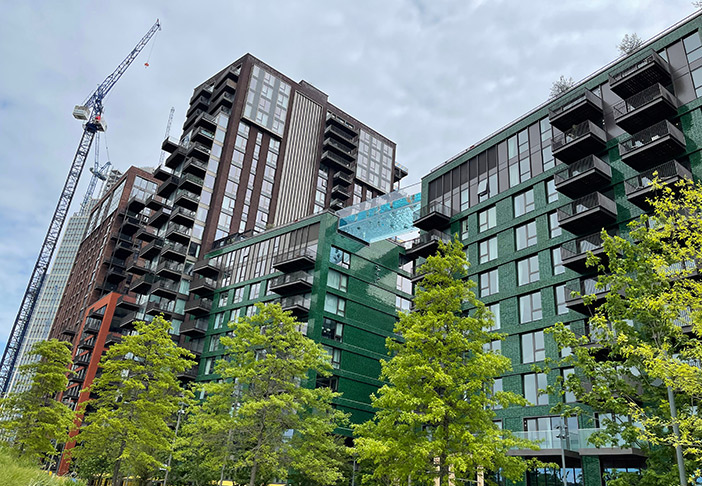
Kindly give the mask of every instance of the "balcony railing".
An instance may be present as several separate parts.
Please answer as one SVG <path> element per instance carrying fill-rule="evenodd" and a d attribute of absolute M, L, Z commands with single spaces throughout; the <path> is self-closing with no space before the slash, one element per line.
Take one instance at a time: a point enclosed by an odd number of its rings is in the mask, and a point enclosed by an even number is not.
<path fill-rule="evenodd" d="M 610 89 L 622 98 L 626 98 L 656 83 L 659 83 L 667 85 L 671 79 L 669 64 L 658 54 L 652 49 L 646 57 L 618 72 L 609 75 L 609 81 Z"/>
<path fill-rule="evenodd" d="M 307 272 L 303 271 L 298 271 L 287 274 L 281 275 L 272 279 L 269 284 L 270 290 L 279 293 L 291 293 L 295 291 L 301 291 L 308 290 L 313 285 L 313 276 Z"/>
<path fill-rule="evenodd" d="M 619 150 L 623 161 L 628 164 L 640 168 L 662 160 L 667 160 L 673 158 L 685 149 L 686 143 L 683 133 L 669 121 L 663 120 L 633 135 L 619 144 Z"/>
<path fill-rule="evenodd" d="M 430 201 L 427 205 L 420 207 L 418 217 L 415 218 L 414 225 L 419 228 L 425 230 L 432 230 L 446 227 L 449 223 L 451 217 L 455 214 L 451 207 L 446 205 L 441 201 L 436 200 L 434 201 Z"/>
<path fill-rule="evenodd" d="M 638 195 L 644 198 L 649 197 L 652 189 L 650 186 L 656 175 L 661 182 L 671 184 L 683 178 L 692 180 L 692 175 L 689 169 L 688 169 L 675 159 L 657 167 L 651 169 L 625 181 L 625 191 L 630 200 Z"/>
<path fill-rule="evenodd" d="M 567 129 L 578 123 L 588 120 L 598 122 L 602 120 L 603 116 L 603 104 L 601 98 L 587 89 L 582 94 L 560 106 L 549 109 L 549 117 L 551 125 L 561 130 Z"/>
<path fill-rule="evenodd" d="M 632 96 L 621 102 L 616 104 L 612 107 L 615 120 L 640 109 L 657 99 L 664 99 L 676 107 L 678 103 L 677 98 L 665 88 L 661 84 L 657 83 Z"/>
<path fill-rule="evenodd" d="M 578 197 L 590 192 L 592 187 L 600 187 L 608 184 L 611 180 L 611 167 L 606 163 L 594 155 L 589 155 L 571 164 L 565 166 L 558 172 L 554 176 L 554 182 L 558 191 L 570 197 Z"/>
<path fill-rule="evenodd" d="M 309 296 L 305 295 L 295 295 L 281 298 L 280 304 L 283 310 L 287 311 L 291 311 L 294 313 L 304 313 L 309 312 L 311 301 Z"/>
<path fill-rule="evenodd" d="M 200 318 L 198 319 L 192 319 L 184 321 L 181 325 L 180 330 L 181 334 L 190 335 L 203 335 L 207 332 L 208 328 L 208 318 Z"/>
<path fill-rule="evenodd" d="M 537 443 L 542 450 L 562 450 L 578 451 L 580 447 L 580 440 L 578 432 L 574 431 L 565 432 L 557 429 L 555 430 L 524 431 L 522 432 L 512 432 L 516 438 L 529 440 Z"/>
<path fill-rule="evenodd" d="M 274 256 L 272 266 L 282 271 L 289 271 L 313 266 L 315 262 L 317 254 L 316 248 L 302 247 Z"/>
<path fill-rule="evenodd" d="M 403 245 L 406 249 L 407 255 L 414 258 L 419 257 L 426 257 L 433 254 L 438 250 L 439 242 L 450 243 L 451 239 L 451 235 L 437 230 L 431 230 L 421 234 L 416 238 L 407 242 Z"/>
<path fill-rule="evenodd" d="M 587 120 L 558 135 L 554 136 L 552 140 L 552 150 L 555 157 L 567 163 L 575 161 L 602 149 L 606 144 L 606 135 L 604 130 L 591 121 Z"/>
<path fill-rule="evenodd" d="M 605 206 L 616 215 L 616 205 L 612 200 L 598 192 L 596 192 L 558 208 L 558 212 L 559 220 L 563 221 L 563 220 L 586 212 L 595 209 Z"/>

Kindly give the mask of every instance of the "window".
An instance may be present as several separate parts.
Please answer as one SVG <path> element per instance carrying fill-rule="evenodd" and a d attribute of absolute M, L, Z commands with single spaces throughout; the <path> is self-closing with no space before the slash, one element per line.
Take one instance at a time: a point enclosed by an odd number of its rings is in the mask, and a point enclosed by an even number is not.
<path fill-rule="evenodd" d="M 510 187 L 513 187 L 521 183 L 527 181 L 531 177 L 530 158 L 527 156 L 526 158 L 522 159 L 517 163 L 510 165 L 509 170 L 509 175 Z"/>
<path fill-rule="evenodd" d="M 542 317 L 541 291 L 519 297 L 520 319 L 520 323 L 526 323 L 541 319 Z"/>
<path fill-rule="evenodd" d="M 551 251 L 552 255 L 553 275 L 557 275 L 561 274 L 565 272 L 565 268 L 562 263 L 561 248 L 553 248 Z"/>
<path fill-rule="evenodd" d="M 540 120 L 539 127 L 540 125 L 541 141 L 544 142 L 549 141 L 552 137 L 551 127 L 549 119 L 547 117 Z"/>
<path fill-rule="evenodd" d="M 562 231 L 559 225 L 559 221 L 558 217 L 557 212 L 549 213 L 549 227 L 550 237 L 555 238 L 561 235 Z"/>
<path fill-rule="evenodd" d="M 483 297 L 491 295 L 496 293 L 499 291 L 498 270 L 494 268 L 494 270 L 480 274 L 480 296 Z"/>
<path fill-rule="evenodd" d="M 571 376 L 575 374 L 574 368 L 565 368 L 561 370 L 563 381 L 565 382 Z M 564 396 L 564 402 L 569 403 L 575 402 L 577 401 L 576 397 L 574 393 L 570 391 L 565 391 Z"/>
<path fill-rule="evenodd" d="M 322 330 L 321 334 L 323 338 L 333 340 L 338 342 L 342 342 L 343 334 L 343 323 L 330 319 L 324 317 L 322 325 Z"/>
<path fill-rule="evenodd" d="M 683 39 L 683 42 L 688 61 L 690 63 L 702 57 L 702 41 L 701 43 L 699 32 L 694 32 L 689 36 Z"/>
<path fill-rule="evenodd" d="M 398 311 L 407 312 L 411 311 L 411 300 L 398 296 L 396 296 L 396 307 Z"/>
<path fill-rule="evenodd" d="M 214 373 L 215 358 L 211 357 L 213 358 L 208 358 L 205 360 L 204 373 L 206 375 Z"/>
<path fill-rule="evenodd" d="M 549 145 L 542 149 L 542 158 L 543 170 L 545 171 L 555 167 L 555 161 L 554 157 L 552 153 L 552 147 Z"/>
<path fill-rule="evenodd" d="M 507 142 L 508 148 L 508 159 L 512 159 L 512 158 L 517 156 L 518 155 L 517 148 L 517 135 L 510 137 Z"/>
<path fill-rule="evenodd" d="M 338 369 L 340 367 L 341 355 L 341 351 L 340 349 L 325 345 L 321 345 L 329 355 L 331 364 L 334 369 Z"/>
<path fill-rule="evenodd" d="M 259 298 L 261 294 L 261 283 L 259 282 L 251 285 L 249 295 L 249 300 L 253 300 Z"/>
<path fill-rule="evenodd" d="M 533 190 L 534 189 L 530 189 L 522 193 L 518 194 L 513 197 L 514 209 L 514 216 L 517 217 L 521 216 L 535 209 Z"/>
<path fill-rule="evenodd" d="M 222 292 L 219 296 L 218 306 L 221 307 L 223 307 L 227 305 L 228 295 L 228 293 L 226 292 Z"/>
<path fill-rule="evenodd" d="M 568 309 L 566 305 L 566 290 L 565 285 L 556 286 L 555 289 L 556 311 L 557 315 L 561 315 L 567 313 Z"/>
<path fill-rule="evenodd" d="M 492 313 L 492 319 L 493 325 L 487 330 L 491 331 L 498 330 L 501 328 L 500 303 L 496 303 L 488 306 L 487 305 L 487 309 Z"/>
<path fill-rule="evenodd" d="M 525 129 L 518 134 L 518 153 L 521 154 L 529 151 L 529 144 L 528 129 Z"/>
<path fill-rule="evenodd" d="M 339 380 L 337 376 L 333 376 L 325 377 L 318 375 L 316 380 L 315 387 L 318 388 L 328 388 L 335 392 L 338 390 L 338 384 Z"/>
<path fill-rule="evenodd" d="M 395 288 L 401 292 L 408 294 L 412 294 L 412 280 L 408 279 L 408 278 L 403 276 L 398 273 L 397 276 L 397 280 L 395 284 Z"/>
<path fill-rule="evenodd" d="M 521 335 L 521 351 L 522 363 L 532 363 L 546 360 L 545 359 L 544 331 L 538 331 L 536 332 L 527 333 Z"/>
<path fill-rule="evenodd" d="M 697 98 L 702 97 L 702 67 L 692 70 L 692 78 L 695 91 Z"/>
<path fill-rule="evenodd" d="M 536 244 L 537 242 L 536 222 L 533 221 L 517 227 L 516 227 L 515 231 L 516 237 L 516 249 L 521 250 Z"/>
<path fill-rule="evenodd" d="M 551 179 L 546 182 L 547 202 L 549 203 L 556 202 L 558 199 L 559 195 L 556 189 L 555 183 L 555 179 Z"/>
<path fill-rule="evenodd" d="M 330 254 L 330 263 L 335 264 L 347 269 L 350 267 L 350 254 L 345 251 L 332 246 Z"/>
<path fill-rule="evenodd" d="M 503 391 L 503 387 L 502 378 L 495 378 L 493 382 L 492 389 L 492 396 L 494 397 L 496 393 L 502 392 Z M 501 409 L 502 407 L 499 403 L 495 403 L 492 407 L 493 410 Z M 501 430 L 502 426 L 502 422 L 500 421 L 499 421 L 499 427 Z"/>
<path fill-rule="evenodd" d="M 468 239 L 470 236 L 470 234 L 468 222 L 468 218 L 465 218 L 461 220 L 461 239 L 464 240 Z"/>
<path fill-rule="evenodd" d="M 233 290 L 233 295 L 232 304 L 235 304 L 240 302 L 243 301 L 245 287 L 240 287 Z"/>
<path fill-rule="evenodd" d="M 496 226 L 496 208 L 497 207 L 493 206 L 478 213 L 479 228 L 479 232 L 483 232 L 488 230 Z"/>
<path fill-rule="evenodd" d="M 538 390 L 544 390 L 547 386 L 547 376 L 543 373 L 531 373 L 523 375 L 523 386 L 524 396 L 532 405 L 548 405 L 548 395 Z"/>
<path fill-rule="evenodd" d="M 332 294 L 327 293 L 325 297 L 324 311 L 332 313 L 341 316 L 345 316 L 345 308 L 346 300 L 342 298 Z"/>
<path fill-rule="evenodd" d="M 330 269 L 328 275 L 327 285 L 329 287 L 343 292 L 347 291 L 348 280 L 348 276 L 339 272 Z"/>
<path fill-rule="evenodd" d="M 483 351 L 486 353 L 490 352 L 494 352 L 500 354 L 501 354 L 501 340 L 493 340 L 493 341 L 486 343 L 483 344 Z"/>
<path fill-rule="evenodd" d="M 498 257 L 497 238 L 495 235 L 494 237 L 484 240 L 479 243 L 479 263 L 485 263 L 493 260 Z"/>
<path fill-rule="evenodd" d="M 538 281 L 540 277 L 539 272 L 539 262 L 538 255 L 535 255 L 517 262 L 518 285 L 524 285 Z"/>

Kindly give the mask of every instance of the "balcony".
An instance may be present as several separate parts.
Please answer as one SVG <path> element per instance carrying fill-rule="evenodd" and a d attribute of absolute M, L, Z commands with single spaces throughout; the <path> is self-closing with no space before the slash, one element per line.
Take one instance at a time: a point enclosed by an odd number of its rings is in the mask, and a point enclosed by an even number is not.
<path fill-rule="evenodd" d="M 180 177 L 173 175 L 159 185 L 157 191 L 157 195 L 166 198 L 177 188 L 180 181 Z"/>
<path fill-rule="evenodd" d="M 567 130 L 574 126 L 587 120 L 600 124 L 603 118 L 603 104 L 602 99 L 587 89 L 581 95 L 565 104 L 549 110 L 549 120 L 551 125 L 562 131 Z"/>
<path fill-rule="evenodd" d="M 216 91 L 223 89 L 229 92 L 235 92 L 236 88 L 236 83 L 238 80 L 241 69 L 241 65 L 233 68 L 231 66 L 217 82 L 215 86 Z"/>
<path fill-rule="evenodd" d="M 92 339 L 86 339 L 80 342 L 78 346 L 78 349 L 82 349 L 91 351 L 95 348 L 95 343 L 94 339 L 90 338 Z"/>
<path fill-rule="evenodd" d="M 188 350 L 192 353 L 198 358 L 200 357 L 204 349 L 204 339 L 194 339 L 196 340 L 191 339 L 191 340 L 184 343 L 183 347 Z M 183 328 L 184 324 L 181 327 L 181 334 Z"/>
<path fill-rule="evenodd" d="M 190 191 L 198 195 L 201 193 L 204 180 L 191 174 L 186 174 L 181 177 L 178 188 Z"/>
<path fill-rule="evenodd" d="M 75 357 L 73 361 L 74 365 L 83 366 L 87 366 L 91 363 L 90 362 L 92 355 L 92 353 L 88 352 L 86 353 L 80 354 Z"/>
<path fill-rule="evenodd" d="M 188 110 L 187 115 L 188 116 L 192 115 L 196 110 L 205 110 L 209 107 L 210 103 L 210 98 L 211 94 L 209 92 L 207 93 L 201 92 L 200 96 L 198 96 L 194 99 L 191 99 L 190 105 Z"/>
<path fill-rule="evenodd" d="M 346 199 L 332 198 L 329 205 L 330 209 L 334 210 L 338 210 L 343 209 L 346 205 Z"/>
<path fill-rule="evenodd" d="M 126 269 L 128 273 L 139 276 L 146 274 L 150 271 L 150 263 L 134 254 L 128 260 Z"/>
<path fill-rule="evenodd" d="M 131 211 L 135 213 L 139 213 L 145 206 L 145 199 L 138 195 L 134 195 L 128 200 L 127 205 L 127 210 Z"/>
<path fill-rule="evenodd" d="M 639 207 L 645 210 L 651 209 L 648 201 L 654 198 L 660 191 L 656 190 L 650 185 L 656 174 L 660 181 L 669 185 L 671 189 L 675 190 L 675 183 L 683 179 L 692 180 L 692 175 L 689 169 L 688 169 L 675 159 L 645 172 L 625 181 L 625 190 L 628 200 Z"/>
<path fill-rule="evenodd" d="M 395 181 L 398 181 L 407 176 L 409 172 L 409 169 L 405 166 L 396 162 L 395 161 L 394 173 L 394 177 Z"/>
<path fill-rule="evenodd" d="M 166 227 L 165 236 L 168 240 L 174 241 L 185 244 L 189 242 L 192 231 L 189 227 L 170 222 Z"/>
<path fill-rule="evenodd" d="M 414 259 L 421 257 L 425 258 L 436 253 L 439 247 L 439 243 L 442 242 L 447 244 L 451 242 L 451 237 L 449 234 L 436 230 L 430 230 L 420 235 L 419 237 L 412 240 L 406 245 L 406 254 L 408 258 Z"/>
<path fill-rule="evenodd" d="M 142 241 L 146 242 L 150 242 L 157 238 L 157 232 L 156 228 L 149 226 L 142 226 L 135 234 L 135 238 Z"/>
<path fill-rule="evenodd" d="M 169 168 L 164 165 L 160 165 L 154 170 L 153 174 L 156 179 L 160 181 L 164 181 L 169 177 L 172 175 L 172 169 Z M 147 200 L 148 202 L 148 197 Z"/>
<path fill-rule="evenodd" d="M 604 130 L 591 121 L 588 120 L 562 133 L 554 136 L 552 140 L 552 152 L 554 157 L 565 163 L 571 163 L 581 159 L 589 155 L 595 154 L 605 149 L 606 145 L 606 135 Z"/>
<path fill-rule="evenodd" d="M 569 309 L 582 313 L 587 313 L 588 308 L 595 308 L 602 304 L 606 299 L 609 289 L 597 288 L 597 282 L 596 278 L 582 278 L 567 282 L 565 287 L 566 299 L 565 304 Z M 583 301 L 583 296 L 592 296 L 595 298 L 589 306 Z"/>
<path fill-rule="evenodd" d="M 201 297 L 205 295 L 211 295 L 217 287 L 217 283 L 216 280 L 205 277 L 199 276 L 201 277 L 194 277 L 190 285 L 190 292 Z"/>
<path fill-rule="evenodd" d="M 180 141 L 176 138 L 171 136 L 167 136 L 162 143 L 161 147 L 163 151 L 168 152 L 169 154 L 174 152 L 180 145 Z"/>
<path fill-rule="evenodd" d="M 186 147 L 180 145 L 175 151 L 171 153 L 171 155 L 167 157 L 164 164 L 167 168 L 174 169 L 183 161 L 186 155 Z"/>
<path fill-rule="evenodd" d="M 170 320 L 173 314 L 174 310 L 174 301 L 152 301 L 147 303 L 145 310 L 145 313 L 149 315 L 156 316 L 163 313 L 165 319 Z"/>
<path fill-rule="evenodd" d="M 155 270 L 156 275 L 160 277 L 174 280 L 179 279 L 182 274 L 184 270 L 184 264 L 166 260 L 158 264 Z"/>
<path fill-rule="evenodd" d="M 193 381 L 197 378 L 198 374 L 198 365 L 196 365 L 192 367 L 185 370 L 184 371 L 177 374 L 177 377 L 182 380 L 187 381 Z"/>
<path fill-rule="evenodd" d="M 124 280 L 127 275 L 125 269 L 120 267 L 110 266 L 107 270 L 106 277 L 105 277 L 108 282 L 114 283 L 118 283 Z"/>
<path fill-rule="evenodd" d="M 168 221 L 172 213 L 172 209 L 168 206 L 164 206 L 150 216 L 147 224 L 156 228 L 159 228 Z"/>
<path fill-rule="evenodd" d="M 84 368 L 78 371 L 75 371 L 69 374 L 69 384 L 70 382 L 77 383 L 81 383 L 84 381 L 86 373 L 86 369 Z"/>
<path fill-rule="evenodd" d="M 334 197 L 338 197 L 342 199 L 348 199 L 350 196 L 350 189 L 345 185 L 340 185 L 338 184 L 332 187 L 332 196 Z"/>
<path fill-rule="evenodd" d="M 678 101 L 676 97 L 660 84 L 655 84 L 613 106 L 613 110 L 615 121 L 618 125 L 629 133 L 633 133 L 642 130 L 656 122 L 669 118 L 677 114 Z"/>
<path fill-rule="evenodd" d="M 61 334 L 68 337 L 74 337 L 76 334 L 76 330 L 72 328 L 66 328 L 62 330 Z"/>
<path fill-rule="evenodd" d="M 341 156 L 334 152 L 329 150 L 325 150 L 322 155 L 321 161 L 331 167 L 337 170 L 347 171 L 345 172 L 353 173 L 355 169 L 355 163 Z"/>
<path fill-rule="evenodd" d="M 280 295 L 287 295 L 299 293 L 309 292 L 313 284 L 313 276 L 305 271 L 298 271 L 291 273 L 282 275 L 272 279 L 269 285 L 270 290 Z"/>
<path fill-rule="evenodd" d="M 105 342 L 105 346 L 108 347 L 121 342 L 122 340 L 122 336 L 121 334 L 113 333 L 109 333 L 106 337 Z"/>
<path fill-rule="evenodd" d="M 95 334 L 99 333 L 103 320 L 89 317 L 87 318 L 84 326 L 83 327 L 83 334 Z"/>
<path fill-rule="evenodd" d="M 81 391 L 81 387 L 80 385 L 76 385 L 74 386 L 68 387 L 63 393 L 63 397 L 66 398 L 73 400 L 77 400 L 79 398 Z M 87 362 L 86 365 L 87 367 Z"/>
<path fill-rule="evenodd" d="M 130 311 L 134 311 L 139 309 L 139 305 L 135 302 L 134 298 L 123 295 L 118 298 L 116 305 L 116 309 L 122 309 Z"/>
<path fill-rule="evenodd" d="M 337 119 L 332 117 L 327 119 L 327 125 L 324 132 L 325 138 L 335 138 L 341 142 L 353 145 L 355 148 L 358 134 L 353 128 L 348 127 L 346 123 Z"/>
<path fill-rule="evenodd" d="M 601 188 L 607 186 L 611 183 L 611 167 L 600 159 L 592 154 L 572 164 L 564 166 L 560 171 L 555 174 L 554 178 L 556 190 L 570 198 L 575 198 L 583 196 L 592 191 L 593 187 Z"/>
<path fill-rule="evenodd" d="M 128 212 L 125 216 L 120 230 L 123 234 L 131 236 L 142 226 L 143 222 L 141 218 L 135 213 Z"/>
<path fill-rule="evenodd" d="M 340 171 L 336 171 L 333 176 L 333 183 L 336 185 L 345 185 L 349 186 L 353 184 L 354 176 L 346 172 Z"/>
<path fill-rule="evenodd" d="M 211 259 L 200 260 L 195 263 L 193 269 L 193 275 L 200 275 L 205 277 L 216 278 L 219 276 L 220 269 L 218 265 L 214 264 Z"/>
<path fill-rule="evenodd" d="M 125 259 L 134 252 L 134 247 L 133 243 L 126 241 L 122 240 L 118 240 L 115 244 L 113 252 L 114 256 L 121 259 Z"/>
<path fill-rule="evenodd" d="M 199 318 L 197 319 L 192 319 L 184 321 L 181 325 L 180 329 L 180 333 L 187 336 L 196 337 L 204 336 L 208 329 L 208 318 Z"/>
<path fill-rule="evenodd" d="M 115 322 L 118 327 L 124 329 L 133 329 L 136 322 L 144 321 L 146 316 L 140 311 L 134 311 L 127 314 Z"/>
<path fill-rule="evenodd" d="M 680 130 L 666 119 L 632 135 L 629 139 L 623 141 L 618 145 L 622 161 L 638 171 L 647 169 L 663 161 L 672 159 L 684 152 L 686 147 L 685 137 Z"/>
<path fill-rule="evenodd" d="M 202 127 L 197 127 L 194 131 L 192 135 L 192 140 L 196 142 L 200 142 L 206 145 L 211 146 L 213 139 L 214 141 L 215 133 L 212 131 Z"/>
<path fill-rule="evenodd" d="M 170 242 L 164 242 L 162 250 L 162 256 L 168 259 L 180 262 L 184 262 L 187 254 L 187 246 L 180 243 Z"/>
<path fill-rule="evenodd" d="M 168 206 L 168 202 L 166 198 L 163 197 L 156 194 L 154 194 L 147 197 L 146 202 L 146 207 L 154 211 L 160 210 L 163 206 Z M 167 179 L 164 179 L 164 182 L 172 176 L 171 174 Z"/>
<path fill-rule="evenodd" d="M 176 206 L 180 206 L 190 210 L 196 211 L 198 207 L 199 203 L 200 197 L 199 195 L 182 189 L 176 191 L 174 203 Z"/>
<path fill-rule="evenodd" d="M 198 127 L 214 132 L 217 126 L 217 117 L 206 112 L 203 112 L 195 121 L 194 126 Z"/>
<path fill-rule="evenodd" d="M 204 162 L 194 158 L 189 158 L 184 161 L 182 172 L 184 174 L 190 174 L 195 176 L 204 178 L 205 177 L 208 164 Z"/>
<path fill-rule="evenodd" d="M 216 110 L 221 107 L 231 108 L 233 104 L 234 97 L 232 94 L 225 91 L 220 95 L 216 98 L 212 104 L 212 110 Z"/>
<path fill-rule="evenodd" d="M 186 152 L 186 156 L 193 157 L 207 163 L 210 153 L 210 149 L 204 145 L 200 143 L 191 143 L 187 151 Z"/>
<path fill-rule="evenodd" d="M 300 248 L 274 256 L 273 261 L 273 267 L 278 270 L 286 273 L 298 270 L 309 269 L 314 267 L 317 255 L 316 249 L 308 248 Z"/>
<path fill-rule="evenodd" d="M 287 296 L 282 298 L 280 302 L 283 311 L 291 312 L 296 318 L 304 318 L 309 314 L 310 306 L 310 297 L 305 295 L 296 295 L 292 296 Z"/>
<path fill-rule="evenodd" d="M 156 238 L 150 243 L 143 247 L 140 251 L 140 256 L 145 257 L 143 258 L 151 259 L 160 253 L 162 249 L 165 241 L 161 238 Z"/>
<path fill-rule="evenodd" d="M 654 51 L 650 51 L 648 55 L 643 59 L 619 72 L 609 75 L 609 84 L 612 91 L 623 99 L 628 98 L 641 91 L 655 84 L 669 85 L 671 82 L 671 76 L 669 64 Z"/>
<path fill-rule="evenodd" d="M 151 294 L 170 299 L 175 299 L 179 291 L 179 283 L 170 280 L 162 279 L 157 279 L 157 281 L 153 283 L 151 290 Z"/>
<path fill-rule="evenodd" d="M 189 313 L 194 316 L 202 316 L 210 313 L 213 303 L 212 299 L 206 298 L 195 298 L 191 297 L 185 304 L 185 312 Z M 181 334 L 183 331 L 182 326 L 181 328 Z"/>
<path fill-rule="evenodd" d="M 351 161 L 355 161 L 355 146 L 351 144 L 344 142 L 338 140 L 334 138 L 326 138 L 323 142 L 323 150 L 329 150 L 335 153 L 345 159 Z"/>
<path fill-rule="evenodd" d="M 599 456 L 603 455 L 610 456 L 639 456 L 642 460 L 647 456 L 638 445 L 627 444 L 621 437 L 615 437 L 614 442 L 602 447 L 597 447 L 592 444 L 590 440 L 593 434 L 601 430 L 596 428 L 578 429 L 580 447 L 579 452 L 581 456 Z"/>
<path fill-rule="evenodd" d="M 538 443 L 540 450 L 524 449 L 511 449 L 507 455 L 529 457 L 560 457 L 562 453 L 567 457 L 577 458 L 580 446 L 580 442 L 578 432 L 570 431 L 566 434 L 558 429 L 553 430 L 541 430 L 535 431 L 513 432 L 513 434 L 516 438 L 529 440 Z M 567 437 L 562 438 L 563 434 Z"/>
<path fill-rule="evenodd" d="M 607 264 L 607 259 L 606 254 L 602 246 L 603 241 L 600 231 L 586 236 L 565 242 L 561 247 L 561 254 L 562 262 L 565 267 L 583 274 L 587 270 L 586 262 L 589 252 L 600 258 L 602 263 Z M 614 235 L 616 231 L 610 233 Z"/>
<path fill-rule="evenodd" d="M 450 207 L 439 201 L 433 201 L 424 206 L 421 207 L 419 213 L 419 217 L 414 220 L 414 226 L 420 229 L 428 231 L 428 230 L 441 229 L 449 225 L 450 220 L 454 213 Z"/>
<path fill-rule="evenodd" d="M 598 230 L 615 222 L 617 217 L 617 212 L 616 203 L 608 197 L 598 192 L 593 193 L 560 207 L 557 212 L 560 226 L 565 230 L 577 234 L 590 233 Z"/>
<path fill-rule="evenodd" d="M 152 285 L 156 281 L 154 274 L 148 273 L 132 281 L 130 287 L 130 291 L 140 294 L 144 294 L 148 293 Z"/>

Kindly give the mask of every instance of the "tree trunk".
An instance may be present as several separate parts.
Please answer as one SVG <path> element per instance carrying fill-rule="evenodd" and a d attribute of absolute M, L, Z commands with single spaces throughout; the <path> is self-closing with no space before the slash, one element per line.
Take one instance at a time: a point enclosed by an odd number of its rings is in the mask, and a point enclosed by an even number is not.
<path fill-rule="evenodd" d="M 121 486 L 121 480 L 119 474 L 120 474 L 121 462 L 120 456 L 122 455 L 126 446 L 126 441 L 123 440 L 121 443 L 118 455 L 118 458 L 115 463 L 113 470 L 112 482 L 112 486 Z"/>
<path fill-rule="evenodd" d="M 258 464 L 256 460 L 255 459 L 251 470 L 251 472 L 249 486 L 255 486 L 257 471 Z"/>

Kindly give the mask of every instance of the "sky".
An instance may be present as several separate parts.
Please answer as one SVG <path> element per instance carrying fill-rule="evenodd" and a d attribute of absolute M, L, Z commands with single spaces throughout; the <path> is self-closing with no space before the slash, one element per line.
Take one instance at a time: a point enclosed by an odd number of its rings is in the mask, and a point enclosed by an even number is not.
<path fill-rule="evenodd" d="M 618 57 L 617 44 L 629 32 L 647 40 L 695 11 L 690 0 L 617 1 L 485 0 L 295 0 L 186 2 L 174 0 L 101 2 L 0 0 L 0 159 L 0 350 L 4 347 L 83 131 L 71 112 L 118 66 L 158 17 L 161 30 L 115 86 L 104 103 L 108 130 L 101 144 L 100 163 L 110 160 L 115 168 L 157 165 L 171 107 L 176 107 L 171 134 L 178 137 L 193 88 L 248 52 L 295 80 L 305 80 L 327 93 L 331 102 L 397 143 L 397 161 L 410 168 L 407 184 L 417 182 L 423 174 L 545 101 L 553 81 L 564 75 L 578 81 Z M 79 206 L 89 182 L 88 167 L 95 163 L 92 151 L 78 187 L 71 212 Z"/>

